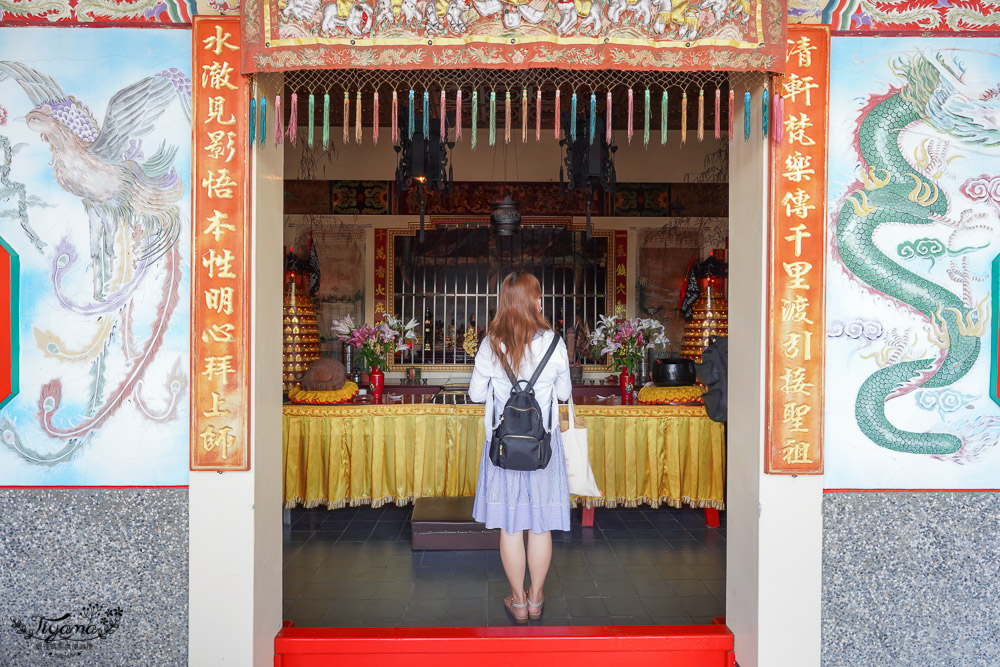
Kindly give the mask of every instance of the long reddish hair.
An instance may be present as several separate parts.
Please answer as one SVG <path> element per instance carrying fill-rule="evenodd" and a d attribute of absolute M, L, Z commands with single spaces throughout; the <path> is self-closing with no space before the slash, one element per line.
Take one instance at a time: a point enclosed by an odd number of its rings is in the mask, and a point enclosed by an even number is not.
<path fill-rule="evenodd" d="M 506 276 L 501 284 L 496 314 L 490 323 L 489 336 L 491 349 L 497 359 L 506 360 L 508 366 L 516 376 L 520 369 L 530 342 L 538 332 L 551 329 L 550 325 L 538 308 L 538 300 L 541 296 L 541 287 L 537 278 L 531 274 L 520 270 Z"/>

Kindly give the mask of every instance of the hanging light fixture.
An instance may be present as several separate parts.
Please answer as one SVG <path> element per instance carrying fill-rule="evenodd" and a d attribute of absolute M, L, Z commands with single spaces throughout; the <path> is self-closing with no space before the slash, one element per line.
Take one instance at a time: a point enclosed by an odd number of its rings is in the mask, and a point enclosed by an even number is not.
<path fill-rule="evenodd" d="M 453 169 L 449 162 L 449 150 L 454 147 L 454 142 L 447 141 L 447 127 L 445 127 L 445 136 L 441 136 L 439 123 L 423 123 L 423 128 L 418 124 L 411 135 L 401 121 L 399 131 L 399 143 L 394 147 L 397 154 L 397 166 L 395 178 L 398 193 L 401 201 L 404 193 L 414 186 L 417 188 L 419 207 L 419 242 L 424 241 L 425 206 L 425 190 L 429 189 L 436 192 L 450 194 L 453 184 Z M 428 135 L 424 134 L 423 129 L 429 129 Z"/>
<path fill-rule="evenodd" d="M 499 237 L 507 237 L 516 235 L 520 230 L 522 221 L 519 202 L 513 199 L 509 192 L 503 199 L 491 203 L 490 225 L 493 230 Z M 503 143 L 503 182 L 510 187 L 507 177 L 507 156 L 508 141 Z M 516 147 L 515 143 L 515 162 L 516 182 L 518 173 L 517 166 Z M 510 110 L 509 105 L 507 111 L 509 119 Z"/>
<path fill-rule="evenodd" d="M 599 133 L 591 139 L 585 131 L 572 138 L 568 129 L 559 143 L 566 151 L 563 165 L 560 169 L 560 184 L 564 191 L 586 190 L 586 239 L 591 239 L 591 210 L 594 188 L 599 187 L 607 193 L 613 194 L 616 187 L 616 173 L 614 163 L 614 154 L 618 147 L 608 142 L 603 133 Z M 562 127 L 567 128 L 571 127 L 571 116 L 563 113 Z M 603 117 L 595 115 L 592 125 L 599 127 L 605 126 Z"/>
<path fill-rule="evenodd" d="M 490 218 L 491 227 L 498 236 L 513 236 L 520 230 L 521 222 L 521 215 L 519 207 L 519 202 L 513 200 L 509 194 L 502 200 L 491 203 L 492 208 Z"/>

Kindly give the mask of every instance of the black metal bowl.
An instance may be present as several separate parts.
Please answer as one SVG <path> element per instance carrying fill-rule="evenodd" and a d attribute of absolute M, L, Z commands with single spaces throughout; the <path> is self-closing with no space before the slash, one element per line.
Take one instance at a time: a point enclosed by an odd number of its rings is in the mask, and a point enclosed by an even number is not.
<path fill-rule="evenodd" d="M 662 387 L 687 386 L 694 385 L 696 381 L 696 369 L 693 361 L 683 358 L 661 358 L 654 360 L 652 367 L 652 380 L 655 386 Z"/>

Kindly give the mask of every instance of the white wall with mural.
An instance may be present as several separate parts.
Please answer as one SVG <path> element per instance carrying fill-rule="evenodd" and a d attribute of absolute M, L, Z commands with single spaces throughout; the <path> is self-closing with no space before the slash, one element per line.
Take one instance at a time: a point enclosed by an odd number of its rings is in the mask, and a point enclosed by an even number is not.
<path fill-rule="evenodd" d="M 1000 44 L 989 38 L 896 38 L 836 37 L 832 39 L 829 162 L 829 241 L 826 404 L 826 488 L 911 488 L 934 489 L 996 488 L 1000 464 L 1000 407 L 990 398 L 990 369 L 996 358 L 990 333 L 996 327 L 991 302 L 991 264 L 1000 251 Z"/>
<path fill-rule="evenodd" d="M 191 45 L 188 30 L 7 28 L 0 33 L 0 234 L 20 257 L 19 392 L 0 412 L 0 485 L 186 485 L 188 477 L 189 302 Z"/>

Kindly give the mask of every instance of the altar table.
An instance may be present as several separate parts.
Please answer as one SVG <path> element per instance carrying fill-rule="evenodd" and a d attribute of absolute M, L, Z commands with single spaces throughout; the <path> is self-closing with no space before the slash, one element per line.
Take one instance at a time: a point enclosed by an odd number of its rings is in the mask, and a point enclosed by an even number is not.
<path fill-rule="evenodd" d="M 377 507 L 391 501 L 401 505 L 420 497 L 474 496 L 484 438 L 483 405 L 409 403 L 405 404 L 316 406 L 286 405 L 283 409 L 283 497 L 286 508 L 326 506 L 331 509 L 368 504 Z M 676 508 L 686 504 L 697 508 L 724 509 L 725 446 L 723 425 L 709 420 L 703 407 L 593 404 L 577 404 L 576 413 L 587 424 L 590 461 L 603 498 L 572 498 L 586 508 L 667 504 Z"/>

